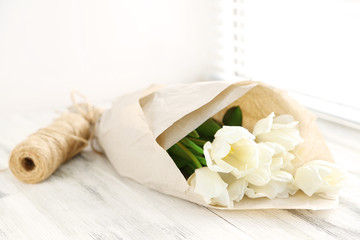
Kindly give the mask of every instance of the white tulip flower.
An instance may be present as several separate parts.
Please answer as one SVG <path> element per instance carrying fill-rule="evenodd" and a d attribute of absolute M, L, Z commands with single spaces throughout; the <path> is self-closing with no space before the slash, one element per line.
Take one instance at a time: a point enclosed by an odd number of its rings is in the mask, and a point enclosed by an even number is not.
<path fill-rule="evenodd" d="M 294 184 L 294 180 L 292 175 L 290 173 L 283 171 L 280 170 L 272 172 L 271 180 L 265 185 L 263 186 L 258 186 L 250 184 L 249 185 L 245 192 L 246 196 L 250 198 L 255 198 L 266 197 L 270 199 L 279 198 L 287 198 L 291 193 L 291 195 L 295 194 L 297 190 L 298 190 Z"/>
<path fill-rule="evenodd" d="M 253 133 L 256 137 L 256 142 L 270 142 L 277 143 L 281 145 L 288 151 L 294 150 L 297 145 L 303 142 L 303 140 L 300 135 L 297 127 L 298 123 L 291 115 L 287 114 L 281 115 L 274 118 L 275 114 L 273 112 L 268 116 L 258 121 L 254 126 Z"/>
<path fill-rule="evenodd" d="M 321 160 L 315 160 L 306 163 L 302 166 L 298 168 L 295 174 L 295 183 L 299 189 L 301 189 L 306 195 L 311 196 L 315 193 L 321 193 L 330 195 L 337 192 L 341 186 L 343 181 L 345 177 L 345 173 L 338 166 L 333 163 L 327 161 Z"/>
<path fill-rule="evenodd" d="M 188 184 L 193 188 L 193 191 L 203 197 L 203 198 L 208 204 L 229 207 L 233 207 L 233 201 L 230 201 L 228 190 L 227 191 L 228 184 L 224 182 L 217 172 L 211 171 L 208 167 L 203 167 L 195 170 L 194 174 L 192 174 L 188 180 Z"/>
<path fill-rule="evenodd" d="M 255 137 L 245 128 L 237 126 L 225 126 L 216 132 L 214 141 L 212 143 L 208 142 L 204 145 L 204 155 L 208 166 L 210 170 L 217 172 L 230 173 L 234 175 L 237 179 L 245 176 L 254 171 L 259 166 L 259 149 L 254 140 Z"/>

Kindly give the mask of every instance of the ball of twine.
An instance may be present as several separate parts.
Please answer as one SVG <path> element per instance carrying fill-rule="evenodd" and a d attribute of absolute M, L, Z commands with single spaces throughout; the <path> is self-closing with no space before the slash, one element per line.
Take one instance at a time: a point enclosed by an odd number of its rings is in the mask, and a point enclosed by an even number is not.
<path fill-rule="evenodd" d="M 46 179 L 62 164 L 69 160 L 84 149 L 88 144 L 89 141 L 94 137 L 95 125 L 100 115 L 100 111 L 94 108 L 89 104 L 77 104 L 75 101 L 75 94 L 82 95 L 73 91 L 72 96 L 75 112 L 71 112 L 65 113 L 56 119 L 48 126 L 39 130 L 31 135 L 25 140 L 16 146 L 11 153 L 9 163 L 9 167 L 13 174 L 21 181 L 27 183 L 38 183 Z"/>

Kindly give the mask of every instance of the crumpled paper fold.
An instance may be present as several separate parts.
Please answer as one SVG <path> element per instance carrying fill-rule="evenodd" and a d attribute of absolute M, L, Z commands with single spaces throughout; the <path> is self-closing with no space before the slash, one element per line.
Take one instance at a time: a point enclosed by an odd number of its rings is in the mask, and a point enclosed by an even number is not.
<path fill-rule="evenodd" d="M 156 85 L 143 90 L 121 96 L 114 101 L 112 108 L 104 112 L 97 127 L 97 137 L 108 158 L 120 175 L 130 178 L 146 186 L 166 194 L 185 199 L 212 208 L 225 209 L 221 207 L 210 206 L 199 196 L 193 192 L 182 174 L 166 151 L 170 147 L 200 125 L 210 117 L 221 120 L 226 110 L 235 105 L 239 105 L 243 112 L 243 126 L 251 132 L 256 121 L 267 116 L 274 111 L 276 115 L 285 114 L 290 114 L 300 122 L 299 126 L 300 134 L 304 140 L 293 152 L 296 158 L 293 162 L 295 167 L 300 166 L 305 162 L 318 159 L 334 161 L 317 127 L 315 115 L 310 112 L 294 100 L 284 91 L 268 86 L 263 83 L 249 81 L 233 83 L 224 81 L 217 81 L 163 86 Z M 299 190 L 295 195 L 285 199 L 275 199 L 271 200 L 266 198 L 250 199 L 246 197 L 239 202 L 234 204 L 234 209 L 328 209 L 336 207 L 338 202 L 338 198 L 328 199 L 317 196 L 308 197 Z"/>

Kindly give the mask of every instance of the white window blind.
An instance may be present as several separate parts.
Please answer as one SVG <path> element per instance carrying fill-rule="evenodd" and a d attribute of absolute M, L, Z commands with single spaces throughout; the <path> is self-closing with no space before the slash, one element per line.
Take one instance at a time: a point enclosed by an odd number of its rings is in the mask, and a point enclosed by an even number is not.
<path fill-rule="evenodd" d="M 219 34 L 223 38 L 218 42 L 222 43 L 219 49 L 220 55 L 222 56 L 220 65 L 221 71 L 217 75 L 220 79 L 233 81 L 240 80 L 246 78 L 246 73 L 244 69 L 245 61 L 245 47 L 244 42 L 245 38 L 244 33 L 245 35 L 245 13 L 244 0 L 221 0 L 221 13 L 222 23 L 219 29 L 221 33 Z"/>
<path fill-rule="evenodd" d="M 260 0 L 234 0 L 224 3 L 224 19 L 227 41 L 223 50 L 227 59 L 221 78 L 230 79 L 248 78 L 257 81 L 262 81 L 287 90 L 307 107 L 331 118 L 346 122 L 353 126 L 360 126 L 360 96 L 359 92 L 360 72 L 360 0 L 310 0 L 296 1 L 276 0 L 272 1 Z"/>

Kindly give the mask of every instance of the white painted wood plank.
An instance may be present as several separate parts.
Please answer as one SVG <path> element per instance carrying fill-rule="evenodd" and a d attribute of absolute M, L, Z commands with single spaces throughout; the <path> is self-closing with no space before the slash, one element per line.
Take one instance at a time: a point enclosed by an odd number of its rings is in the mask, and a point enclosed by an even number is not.
<path fill-rule="evenodd" d="M 5 208 L 14 210 L 18 206 L 17 213 L 23 211 L 24 215 L 34 215 L 36 220 L 27 224 L 43 234 L 39 226 L 37 214 L 48 220 L 48 224 L 52 224 L 69 239 L 79 239 L 79 236 L 106 239 L 111 236 L 122 239 L 218 239 L 223 236 L 231 237 L 238 236 L 246 239 L 246 235 L 230 224 L 208 211 L 207 209 L 185 201 L 164 195 L 146 188 L 126 179 L 119 177 L 105 158 L 94 158 L 90 160 L 78 157 L 72 161 L 66 164 L 48 180 L 40 184 L 34 185 L 29 185 L 18 182 L 8 173 L 1 176 L 1 182 L 11 179 L 12 186 L 8 187 L 3 190 L 6 195 L 1 201 Z M 8 219 L 19 223 L 19 228 L 33 239 L 43 236 L 22 228 L 24 222 L 20 222 L 11 215 L 5 215 L 0 214 L 0 219 Z M 20 204 L 11 204 L 11 196 L 31 202 L 37 210 L 35 215 L 27 206 Z M 64 237 L 52 231 L 60 240 Z M 100 164 L 102 168 L 96 169 Z"/>
<path fill-rule="evenodd" d="M 33 236 L 37 239 L 45 240 L 52 239 L 55 235 L 57 239 L 64 239 L 65 237 L 56 225 L 55 225 L 47 219 L 47 216 L 38 211 L 37 206 L 30 201 L 22 195 L 17 195 L 13 196 L 4 196 L 0 203 L 0 227 L 2 234 L 1 239 L 31 239 L 31 236 Z"/>

